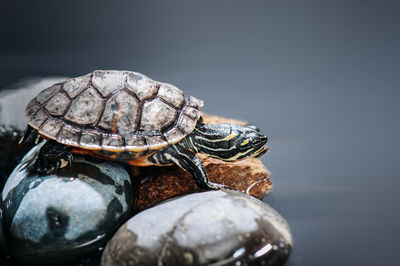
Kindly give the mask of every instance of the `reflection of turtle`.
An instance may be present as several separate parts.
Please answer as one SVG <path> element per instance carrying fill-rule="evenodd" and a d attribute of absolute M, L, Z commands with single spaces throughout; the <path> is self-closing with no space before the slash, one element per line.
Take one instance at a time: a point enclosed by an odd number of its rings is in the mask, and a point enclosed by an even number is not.
<path fill-rule="evenodd" d="M 30 101 L 26 109 L 26 115 L 29 120 L 25 138 L 29 139 L 38 134 L 49 141 L 41 148 L 35 167 L 41 173 L 50 172 L 57 168 L 66 166 L 72 159 L 72 153 L 89 154 L 103 159 L 123 161 L 135 166 L 164 165 L 176 164 L 190 173 L 200 188 L 218 188 L 222 186 L 208 181 L 204 167 L 194 152 L 204 153 L 223 160 L 232 161 L 251 156 L 258 156 L 266 151 L 265 145 L 267 138 L 254 127 L 243 127 L 231 124 L 212 124 L 208 125 L 201 123 L 199 108 L 203 105 L 202 101 L 191 96 L 184 96 L 181 90 L 170 84 L 157 82 L 139 73 L 124 71 L 95 71 L 89 74 L 60 83 L 44 90 Z"/>

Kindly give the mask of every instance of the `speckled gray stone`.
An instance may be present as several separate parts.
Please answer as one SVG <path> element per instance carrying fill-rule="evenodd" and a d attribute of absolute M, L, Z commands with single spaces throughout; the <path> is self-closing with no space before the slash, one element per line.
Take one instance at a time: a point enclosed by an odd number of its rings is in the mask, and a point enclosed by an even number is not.
<path fill-rule="evenodd" d="M 50 263 L 72 260 L 93 250 L 106 241 L 111 235 L 129 216 L 133 202 L 130 177 L 124 167 L 117 163 L 111 162 L 92 162 L 76 155 L 71 166 L 58 170 L 54 175 L 38 176 L 32 171 L 32 166 L 41 145 L 37 145 L 27 154 L 9 177 L 2 191 L 1 198 L 4 214 L 4 221 L 5 237 L 9 252 L 19 259 L 31 262 L 42 263 Z"/>
<path fill-rule="evenodd" d="M 168 201 L 146 210 L 133 217 L 119 229 L 107 245 L 103 253 L 102 260 L 102 266 L 117 265 L 283 265 L 289 255 L 292 244 L 292 240 L 288 225 L 278 213 L 261 201 L 242 193 L 224 190 L 225 191 L 214 191 L 192 194 Z"/>

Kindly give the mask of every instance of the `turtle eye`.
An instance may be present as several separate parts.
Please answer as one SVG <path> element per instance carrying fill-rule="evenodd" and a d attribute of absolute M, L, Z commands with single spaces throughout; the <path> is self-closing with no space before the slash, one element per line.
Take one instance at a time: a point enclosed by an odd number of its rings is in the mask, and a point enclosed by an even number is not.
<path fill-rule="evenodd" d="M 260 129 L 258 127 L 254 126 L 249 126 L 247 127 L 258 132 L 260 132 Z"/>

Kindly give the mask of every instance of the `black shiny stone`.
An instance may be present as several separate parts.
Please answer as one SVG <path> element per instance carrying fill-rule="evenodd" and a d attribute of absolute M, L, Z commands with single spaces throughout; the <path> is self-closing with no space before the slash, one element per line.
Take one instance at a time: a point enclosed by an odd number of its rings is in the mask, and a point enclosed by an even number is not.
<path fill-rule="evenodd" d="M 73 160 L 72 165 L 58 170 L 53 174 L 42 176 L 38 176 L 32 168 L 41 144 L 32 149 L 22 160 L 9 177 L 2 191 L 1 205 L 3 206 L 3 218 L 4 236 L 8 251 L 13 258 L 30 263 L 62 263 L 78 259 L 82 256 L 94 251 L 100 246 L 104 244 L 118 227 L 129 218 L 133 203 L 132 188 L 129 174 L 121 164 L 109 161 L 99 162 L 92 162 L 76 155 Z"/>
<path fill-rule="evenodd" d="M 280 215 L 266 204 L 245 194 L 233 191 L 224 190 L 191 194 L 159 204 L 134 216 L 120 228 L 107 245 L 102 257 L 102 266 L 117 265 L 283 265 L 290 254 L 292 240 L 288 225 Z"/>
<path fill-rule="evenodd" d="M 32 146 L 33 145 L 29 145 L 23 146 L 18 144 L 19 141 L 23 134 L 23 132 L 15 128 L 9 127 L 5 127 L 0 124 L 0 188 L 2 188 L 7 178 L 15 167 L 20 161 L 21 159 Z"/>

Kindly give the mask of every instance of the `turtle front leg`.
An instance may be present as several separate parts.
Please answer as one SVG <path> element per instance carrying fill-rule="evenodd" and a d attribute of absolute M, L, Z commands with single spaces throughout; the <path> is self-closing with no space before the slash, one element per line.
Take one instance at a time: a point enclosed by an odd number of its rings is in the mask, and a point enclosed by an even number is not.
<path fill-rule="evenodd" d="M 52 140 L 48 140 L 40 149 L 39 153 L 34 165 L 34 169 L 41 175 L 47 174 L 52 172 L 58 169 L 58 168 L 62 168 L 70 164 L 71 164 L 73 157 L 70 146 L 63 145 Z"/>
<path fill-rule="evenodd" d="M 158 151 L 151 156 L 147 159 L 157 165 L 165 165 L 173 163 L 177 165 L 191 174 L 198 187 L 201 189 L 217 189 L 226 188 L 226 186 L 209 181 L 206 172 L 205 168 L 198 157 L 192 152 L 177 144 L 168 147 L 162 150 Z"/>
<path fill-rule="evenodd" d="M 20 139 L 19 144 L 25 145 L 26 144 L 38 144 L 42 138 L 40 136 L 37 131 L 30 126 L 28 125 L 25 130 L 24 133 L 23 137 Z"/>

